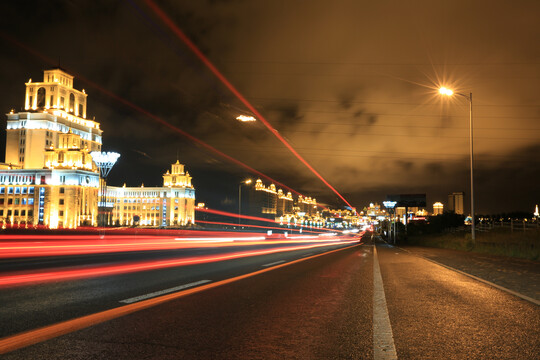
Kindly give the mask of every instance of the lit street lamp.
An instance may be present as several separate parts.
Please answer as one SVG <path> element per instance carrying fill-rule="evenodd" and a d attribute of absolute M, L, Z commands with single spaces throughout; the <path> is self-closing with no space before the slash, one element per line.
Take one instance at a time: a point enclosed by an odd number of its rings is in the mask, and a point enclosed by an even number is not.
<path fill-rule="evenodd" d="M 383 201 L 383 205 L 390 210 L 389 212 L 389 216 L 391 212 L 393 216 L 393 221 L 392 223 L 394 228 L 392 232 L 395 234 L 393 234 L 394 236 L 393 242 L 395 245 L 396 241 L 396 231 L 395 226 L 396 228 L 395 221 L 395 211 L 394 209 L 397 203 L 396 201 Z M 390 219 L 390 215 L 389 217 L 389 233 L 391 228 Z M 388 238 L 391 239 L 391 237 Z"/>
<path fill-rule="evenodd" d="M 120 154 L 115 152 L 103 152 L 95 151 L 90 153 L 92 159 L 96 165 L 100 170 L 100 175 L 98 203 L 98 226 L 104 226 L 107 224 L 106 217 L 108 217 L 107 210 L 107 190 L 106 179 L 110 171 L 120 156 Z M 101 214 L 99 210 L 100 204 L 102 209 Z"/>
<path fill-rule="evenodd" d="M 474 180 L 473 171 L 474 167 L 473 158 L 473 107 L 472 92 L 467 95 L 460 93 L 455 93 L 450 89 L 443 87 L 439 88 L 439 93 L 443 95 L 450 96 L 455 94 L 461 96 L 465 98 L 469 101 L 469 112 L 470 116 L 469 127 L 470 139 L 469 137 L 470 151 L 470 181 L 471 203 L 471 233 L 473 245 L 475 242 L 475 222 L 474 199 Z"/>
<path fill-rule="evenodd" d="M 238 223 L 240 227 L 241 219 L 241 189 L 243 184 L 244 184 L 248 185 L 252 183 L 252 180 L 250 179 L 246 179 L 248 180 L 245 180 L 240 183 L 239 184 L 239 191 L 238 210 Z"/>

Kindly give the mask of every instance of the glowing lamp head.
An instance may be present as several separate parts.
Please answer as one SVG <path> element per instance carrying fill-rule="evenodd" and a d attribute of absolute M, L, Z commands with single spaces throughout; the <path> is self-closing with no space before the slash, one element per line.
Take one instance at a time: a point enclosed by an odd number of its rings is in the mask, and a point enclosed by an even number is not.
<path fill-rule="evenodd" d="M 256 121 L 256 118 L 252 116 L 240 115 L 236 118 L 236 119 L 243 122 L 251 122 Z"/>
<path fill-rule="evenodd" d="M 439 90 L 439 93 L 443 95 L 450 96 L 452 96 L 454 92 L 452 90 L 445 87 L 441 87 Z"/>
<path fill-rule="evenodd" d="M 252 180 L 250 179 L 248 179 L 243 182 L 246 184 L 251 184 L 252 182 Z"/>

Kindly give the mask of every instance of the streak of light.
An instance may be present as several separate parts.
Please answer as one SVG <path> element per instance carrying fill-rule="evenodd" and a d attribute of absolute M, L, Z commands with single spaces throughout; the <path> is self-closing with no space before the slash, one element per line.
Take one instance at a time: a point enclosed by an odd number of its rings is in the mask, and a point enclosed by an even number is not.
<path fill-rule="evenodd" d="M 227 160 L 239 166 L 244 168 L 250 172 L 258 175 L 298 195 L 302 195 L 301 193 L 259 171 L 223 152 L 181 129 L 173 125 L 133 103 L 102 87 L 70 69 L 65 69 L 71 74 L 85 83 L 126 106 L 150 118 L 164 126 L 174 131 L 187 138 L 191 141 Z M 53 65 L 57 64 L 57 62 L 29 47 L 15 39 L 0 31 L 0 36 L 49 64 Z"/>
<path fill-rule="evenodd" d="M 258 270 L 254 272 L 219 281 L 193 288 L 183 291 L 174 293 L 111 309 L 62 322 L 0 339 L 0 354 L 6 353 L 34 344 L 41 342 L 114 319 L 145 309 L 164 303 L 168 301 L 231 283 L 298 263 L 304 261 L 351 248 L 356 245 L 350 246 L 295 260 L 269 268 Z"/>
<path fill-rule="evenodd" d="M 308 233 L 319 234 L 324 232 L 322 231 L 311 230 L 304 228 L 298 229 L 278 227 L 267 226 L 255 225 L 245 224 L 241 224 L 225 222 L 205 221 L 201 220 L 197 220 L 197 223 L 206 224 L 224 225 L 235 226 L 239 226 L 251 228 L 256 228 L 272 230 L 277 230 L 289 232 L 293 233 L 295 232 L 300 233 L 300 232 L 304 233 Z M 330 231 L 326 229 L 322 229 L 320 230 Z"/>
<path fill-rule="evenodd" d="M 98 266 L 78 269 L 65 269 L 24 273 L 20 273 L 0 276 L 0 287 L 7 287 L 41 283 L 55 281 L 64 281 L 84 278 L 110 276 L 143 271 L 147 271 L 175 267 L 195 265 L 230 260 L 254 256 L 258 256 L 291 251 L 324 247 L 331 244 L 335 246 L 335 242 L 324 242 L 319 244 L 300 245 L 288 247 L 282 247 L 252 251 L 247 251 L 218 255 L 205 255 L 196 257 L 151 261 L 139 262 L 117 265 Z M 348 244 L 359 242 L 358 238 L 348 238 L 348 240 L 343 240 L 339 243 Z"/>
<path fill-rule="evenodd" d="M 111 236 L 104 240 L 97 236 L 67 236 L 59 239 L 58 235 L 38 235 L 12 236 L 7 240 L 0 241 L 0 259 L 54 256 L 61 256 L 123 252 L 158 250 L 172 250 L 198 248 L 207 248 L 283 244 L 289 244 L 295 242 L 321 242 L 319 236 L 315 235 L 293 236 L 289 235 L 286 237 L 280 234 L 270 236 L 263 236 L 259 233 L 246 233 L 214 232 L 210 237 L 206 231 L 206 237 L 150 236 L 129 237 L 121 236 Z M 328 242 L 328 238 L 323 241 Z"/>
<path fill-rule="evenodd" d="M 317 177 L 330 189 L 350 207 L 352 208 L 352 205 L 327 181 L 287 142 L 255 108 L 228 80 L 198 48 L 168 16 L 151 0 L 146 0 L 146 4 L 152 9 L 180 40 L 182 40 L 186 45 L 208 68 L 255 116 L 256 118 L 260 120 L 277 139 L 281 141 L 284 146 L 294 155 Z"/>
<path fill-rule="evenodd" d="M 274 220 L 269 219 L 265 218 L 246 215 L 240 215 L 236 213 L 234 213 L 218 210 L 203 208 L 196 207 L 195 210 L 201 212 L 209 213 L 219 215 L 230 217 L 240 218 L 254 220 L 272 223 L 276 224 L 276 221 Z"/>

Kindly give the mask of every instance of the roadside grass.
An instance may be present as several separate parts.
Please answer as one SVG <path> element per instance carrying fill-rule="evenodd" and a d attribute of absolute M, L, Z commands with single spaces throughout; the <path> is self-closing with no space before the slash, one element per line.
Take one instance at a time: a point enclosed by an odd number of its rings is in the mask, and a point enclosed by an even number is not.
<path fill-rule="evenodd" d="M 406 242 L 410 245 L 414 245 L 443 248 L 506 256 L 526 259 L 531 260 L 540 261 L 540 231 L 516 231 L 512 232 L 508 229 L 496 229 L 489 231 L 476 233 L 476 243 L 472 242 L 470 232 L 462 231 L 452 233 L 430 234 L 421 234 L 408 236 Z"/>

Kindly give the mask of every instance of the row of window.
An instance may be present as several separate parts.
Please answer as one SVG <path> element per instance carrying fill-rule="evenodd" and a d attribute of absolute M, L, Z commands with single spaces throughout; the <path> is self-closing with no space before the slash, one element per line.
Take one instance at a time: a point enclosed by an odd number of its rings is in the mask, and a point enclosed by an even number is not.
<path fill-rule="evenodd" d="M 7 193 L 10 194 L 34 194 L 34 188 L 33 186 L 27 187 L 13 187 L 9 186 L 11 187 L 7 187 Z M 0 194 L 5 194 L 6 192 L 6 187 L 2 186 L 1 188 L 0 186 Z"/>
<path fill-rule="evenodd" d="M 7 217 L 14 216 L 25 216 L 32 217 L 33 215 L 33 210 L 9 210 L 5 211 L 2 209 L 0 209 L 0 217 L 3 217 L 5 212 Z"/>
<path fill-rule="evenodd" d="M 32 198 L 8 198 L 7 201 L 7 205 L 33 205 L 34 203 L 34 198 L 30 197 Z M 6 203 L 6 199 L 2 198 L 0 198 L 0 205 L 4 205 Z"/>

